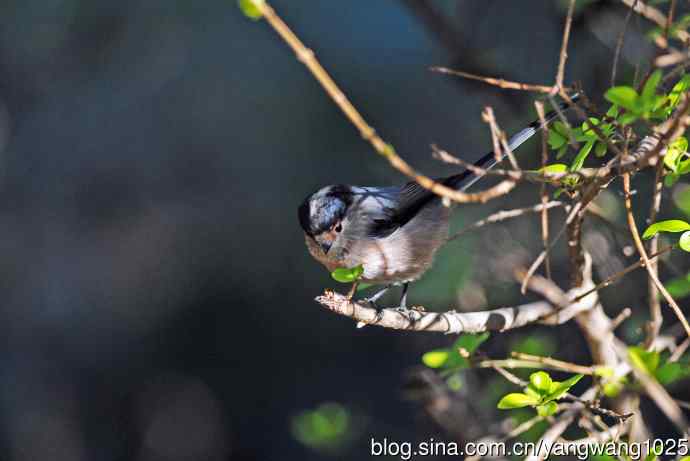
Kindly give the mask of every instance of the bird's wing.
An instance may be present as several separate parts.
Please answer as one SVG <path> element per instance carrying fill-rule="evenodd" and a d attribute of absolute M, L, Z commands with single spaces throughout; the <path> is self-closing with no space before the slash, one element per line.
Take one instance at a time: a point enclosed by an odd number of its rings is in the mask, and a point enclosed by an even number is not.
<path fill-rule="evenodd" d="M 374 237 L 385 237 L 391 234 L 411 220 L 426 205 L 432 200 L 437 199 L 441 200 L 437 195 L 421 186 L 417 182 L 411 181 L 400 188 L 396 190 L 388 206 L 381 207 L 377 213 L 371 216 L 371 221 L 369 234 Z"/>
<path fill-rule="evenodd" d="M 411 181 L 400 188 L 394 201 L 396 205 L 386 208 L 382 216 L 374 218 L 370 233 L 374 237 L 385 237 L 404 225 L 412 219 L 422 208 L 433 200 L 438 199 L 437 195 L 421 186 L 416 181 Z M 465 191 L 481 177 L 474 174 L 467 169 L 459 174 L 444 178 L 434 180 L 454 190 Z M 536 120 L 528 126 L 511 137 L 508 144 L 511 151 L 516 149 L 538 132 L 543 127 L 540 120 Z M 493 150 L 476 161 L 474 165 L 487 170 L 492 168 L 497 162 Z M 558 116 L 558 111 L 551 111 L 544 117 L 547 124 Z M 559 110 L 564 110 L 569 107 L 567 103 L 561 103 Z M 570 97 L 573 101 L 578 99 L 579 95 L 577 94 Z M 507 155 L 503 153 L 503 158 Z"/>

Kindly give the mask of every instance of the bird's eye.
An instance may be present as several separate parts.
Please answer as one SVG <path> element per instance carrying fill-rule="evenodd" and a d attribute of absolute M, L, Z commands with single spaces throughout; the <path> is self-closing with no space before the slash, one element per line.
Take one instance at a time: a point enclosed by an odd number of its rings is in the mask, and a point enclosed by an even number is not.
<path fill-rule="evenodd" d="M 340 223 L 334 228 L 335 232 L 340 233 L 342 230 L 342 226 Z"/>

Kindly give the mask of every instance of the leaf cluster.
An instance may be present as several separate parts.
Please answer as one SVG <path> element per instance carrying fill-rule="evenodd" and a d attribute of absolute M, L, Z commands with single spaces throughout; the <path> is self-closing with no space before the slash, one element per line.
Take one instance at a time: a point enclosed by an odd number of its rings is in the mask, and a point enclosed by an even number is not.
<path fill-rule="evenodd" d="M 558 410 L 558 404 L 555 402 L 561 398 L 584 376 L 580 374 L 576 375 L 562 382 L 554 381 L 548 373 L 544 371 L 539 371 L 531 374 L 528 386 L 524 388 L 523 393 L 510 393 L 504 396 L 499 402 L 497 406 L 500 409 L 509 409 L 520 408 L 530 406 L 535 408 L 539 416 L 545 417 L 555 414 Z"/>

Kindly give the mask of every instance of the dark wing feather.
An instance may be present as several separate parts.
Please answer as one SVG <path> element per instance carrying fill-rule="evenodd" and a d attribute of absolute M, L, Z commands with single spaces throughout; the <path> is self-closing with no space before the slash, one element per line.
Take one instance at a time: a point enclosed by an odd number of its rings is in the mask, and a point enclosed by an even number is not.
<path fill-rule="evenodd" d="M 432 200 L 436 199 L 441 200 L 438 196 L 421 186 L 416 181 L 412 181 L 407 183 L 402 187 L 397 195 L 395 202 L 396 207 L 384 207 L 383 213 L 372 220 L 372 224 L 370 230 L 370 235 L 374 237 L 385 237 L 391 234 L 411 220 L 418 212 Z M 435 181 L 445 181 L 442 179 L 436 179 Z"/>
<path fill-rule="evenodd" d="M 436 194 L 421 186 L 416 181 L 410 181 L 401 188 L 396 201 L 398 205 L 394 208 L 387 207 L 382 216 L 373 220 L 370 231 L 371 235 L 375 237 L 386 237 L 411 220 L 422 208 L 433 200 L 440 199 Z M 464 191 L 482 177 L 475 175 L 468 170 L 461 173 L 445 178 L 434 180 L 446 186 L 457 190 Z M 540 120 L 536 120 L 512 137 L 508 142 L 511 151 L 516 149 L 542 128 Z M 484 169 L 490 169 L 497 163 L 494 152 L 490 151 L 473 164 Z M 552 111 L 544 116 L 547 124 L 558 116 L 558 111 Z M 560 111 L 569 108 L 565 102 L 560 105 Z M 570 98 L 575 101 L 579 95 L 575 95 Z"/>

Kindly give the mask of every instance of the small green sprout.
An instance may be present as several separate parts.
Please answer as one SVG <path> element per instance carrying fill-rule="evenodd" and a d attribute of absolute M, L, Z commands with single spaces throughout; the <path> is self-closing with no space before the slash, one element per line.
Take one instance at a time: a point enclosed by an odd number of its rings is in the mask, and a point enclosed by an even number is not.
<path fill-rule="evenodd" d="M 597 157 L 603 157 L 606 153 L 608 148 L 607 144 L 608 140 L 612 137 L 615 131 L 615 127 L 612 122 L 618 115 L 618 107 L 614 104 L 608 111 L 604 120 L 594 117 L 590 117 L 578 127 L 569 129 L 565 124 L 559 121 L 555 122 L 549 130 L 548 142 L 551 149 L 557 151 L 556 158 L 559 159 L 565 155 L 569 143 L 571 139 L 580 143 L 584 143 L 573 160 L 568 170 L 573 172 L 580 169 L 592 151 L 594 151 Z"/>
<path fill-rule="evenodd" d="M 260 9 L 257 5 L 262 4 L 264 0 L 238 0 L 238 5 L 242 12 L 249 18 L 253 20 L 257 20 L 261 19 L 263 15 Z"/>
<path fill-rule="evenodd" d="M 576 375 L 562 382 L 553 381 L 549 374 L 543 371 L 538 371 L 530 375 L 530 381 L 523 393 L 511 393 L 504 396 L 499 402 L 497 406 L 500 409 L 509 409 L 520 408 L 530 406 L 535 408 L 539 416 L 545 417 L 555 414 L 558 410 L 558 405 L 556 401 L 563 397 L 569 390 L 573 386 L 584 376 L 580 374 Z"/>
<path fill-rule="evenodd" d="M 362 264 L 352 268 L 338 268 L 331 272 L 331 275 L 333 279 L 341 283 L 352 283 L 360 279 L 363 274 L 364 270 Z"/>

